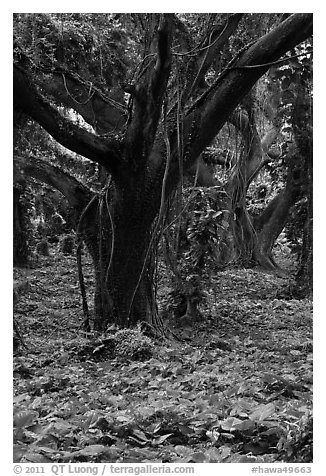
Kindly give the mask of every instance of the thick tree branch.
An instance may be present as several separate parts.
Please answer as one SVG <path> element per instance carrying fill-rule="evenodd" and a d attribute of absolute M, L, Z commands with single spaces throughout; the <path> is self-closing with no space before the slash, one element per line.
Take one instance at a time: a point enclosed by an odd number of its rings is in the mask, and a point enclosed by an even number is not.
<path fill-rule="evenodd" d="M 166 14 L 161 18 L 158 30 L 158 45 L 157 60 L 154 69 L 151 81 L 151 86 L 152 98 L 154 102 L 161 101 L 166 89 L 166 88 L 171 66 L 171 39 L 172 18 L 170 14 Z"/>
<path fill-rule="evenodd" d="M 262 159 L 261 161 L 256 164 L 256 168 L 252 167 L 248 176 L 248 184 L 250 184 L 257 176 L 261 169 L 271 162 L 272 158 L 267 153 Z"/>
<path fill-rule="evenodd" d="M 116 140 L 107 141 L 80 127 L 74 122 L 63 117 L 56 108 L 51 105 L 37 90 L 31 82 L 23 69 L 15 65 L 14 68 L 14 107 L 28 115 L 37 122 L 59 143 L 72 151 L 81 155 L 104 166 L 112 175 L 117 174 L 120 159 L 119 150 L 119 145 Z"/>
<path fill-rule="evenodd" d="M 187 96 L 188 97 L 194 94 L 199 85 L 203 83 L 207 72 L 213 61 L 215 61 L 220 51 L 227 41 L 237 28 L 243 14 L 231 14 L 225 23 L 221 25 L 216 25 L 209 33 L 203 45 L 199 54 L 196 59 L 196 69 L 195 76 L 192 80 Z"/>
<path fill-rule="evenodd" d="M 161 114 L 162 105 L 167 86 L 171 68 L 171 49 L 173 18 L 172 14 L 162 14 L 157 33 L 157 55 L 154 67 L 150 64 L 144 64 L 144 71 L 134 86 L 132 95 L 134 103 L 131 122 L 125 136 L 126 142 L 126 150 L 128 163 L 134 161 L 136 156 L 137 163 L 135 165 L 140 165 L 142 157 L 147 157 L 152 148 Z"/>
<path fill-rule="evenodd" d="M 14 156 L 14 162 L 15 166 L 19 171 L 20 175 L 33 177 L 37 180 L 47 184 L 51 186 L 62 193 L 69 203 L 71 207 L 73 207 L 77 213 L 81 212 L 89 202 L 93 195 L 92 191 L 74 177 L 69 174 L 58 167 L 50 164 L 45 160 L 29 156 Z"/>
<path fill-rule="evenodd" d="M 191 141 L 191 150 L 188 160 L 195 160 L 204 148 L 209 145 L 238 103 L 249 91 L 255 83 L 269 68 L 265 65 L 275 61 L 289 50 L 312 35 L 312 14 L 293 14 L 278 26 L 258 40 L 245 51 L 240 56 L 232 66 L 226 69 L 216 81 L 208 94 L 197 102 L 189 113 L 186 121 L 185 130 L 189 130 L 194 120 L 199 121 L 195 140 Z M 246 66 L 254 66 L 263 65 L 258 67 L 246 68 Z"/>
<path fill-rule="evenodd" d="M 184 162 L 184 170 L 191 167 L 204 149 L 209 145 L 225 123 L 232 112 L 240 101 L 250 90 L 256 82 L 269 68 L 265 64 L 275 61 L 289 50 L 312 35 L 313 14 L 293 14 L 271 31 L 249 46 L 247 50 L 243 51 L 230 67 L 226 68 L 217 79 L 210 89 L 201 96 L 190 108 L 183 122 Z M 180 178 L 178 158 L 178 139 L 175 130 L 170 137 L 172 159 L 168 184 L 168 190 L 172 190 L 176 183 Z M 260 65 L 260 66 L 247 69 L 242 67 Z"/>
<path fill-rule="evenodd" d="M 66 71 L 53 71 L 50 82 L 47 77 L 38 81 L 47 94 L 53 96 L 56 102 L 73 109 L 79 113 L 84 119 L 90 125 L 100 134 L 119 131 L 123 126 L 127 119 L 127 108 L 125 105 L 111 97 L 105 96 L 97 87 L 82 80 L 79 76 Z"/>
<path fill-rule="evenodd" d="M 151 145 L 153 143 L 159 120 L 160 120 L 162 105 L 167 86 L 171 68 L 171 51 L 173 16 L 170 14 L 165 14 L 161 16 L 158 32 L 157 57 L 156 63 L 154 67 L 152 75 L 149 82 L 149 91 L 147 105 L 147 117 L 146 134 L 147 136 L 146 141 L 150 138 Z"/>
<path fill-rule="evenodd" d="M 97 133 L 102 134 L 119 131 L 125 123 L 128 115 L 127 107 L 123 103 L 123 91 L 110 92 L 110 96 L 106 95 L 90 81 L 85 81 L 79 74 L 71 72 L 66 68 L 62 66 L 47 68 L 36 65 L 29 56 L 27 56 L 20 46 L 18 42 L 14 40 L 14 48 L 20 52 L 15 55 L 18 64 L 26 71 L 32 72 L 36 69 L 38 73 L 35 79 L 35 85 L 41 90 L 45 92 L 47 96 L 54 98 L 55 103 L 75 110 L 88 124 L 92 126 Z"/>
<path fill-rule="evenodd" d="M 223 48 L 227 41 L 236 29 L 243 15 L 244 14 L 232 14 L 223 22 L 213 26 L 209 24 L 206 36 L 200 45 L 191 49 L 191 41 L 190 35 L 182 21 L 176 17 L 174 22 L 180 33 L 178 38 L 181 45 L 180 52 L 174 54 L 183 58 L 183 62 L 179 64 L 179 72 L 173 82 L 173 87 L 177 89 L 181 87 L 179 98 L 175 99 L 174 103 L 169 112 L 170 117 L 177 115 L 177 109 L 185 106 L 190 97 L 195 97 L 208 86 L 205 80 L 205 76 L 212 63 L 217 61 Z"/>

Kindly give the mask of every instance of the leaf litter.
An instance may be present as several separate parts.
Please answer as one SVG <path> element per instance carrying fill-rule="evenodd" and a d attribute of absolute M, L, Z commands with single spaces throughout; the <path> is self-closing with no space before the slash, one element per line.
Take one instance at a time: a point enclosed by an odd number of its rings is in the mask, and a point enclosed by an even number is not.
<path fill-rule="evenodd" d="M 235 269 L 220 272 L 209 284 L 210 288 L 200 321 L 194 324 L 184 340 L 180 329 L 180 340 L 164 340 L 153 343 L 153 353 L 142 359 L 120 358 L 103 350 L 106 345 L 94 341 L 80 331 L 82 316 L 76 267 L 72 257 L 43 258 L 39 266 L 28 271 L 28 289 L 21 296 L 15 310 L 15 316 L 28 347 L 14 354 L 14 462 L 134 462 L 197 463 L 308 461 L 311 456 L 309 428 L 312 420 L 312 301 L 280 298 L 288 279 L 259 271 Z M 89 285 L 93 283 L 91 263 L 86 265 L 86 280 Z M 26 278 L 22 270 L 15 270 L 14 279 L 20 281 Z"/>

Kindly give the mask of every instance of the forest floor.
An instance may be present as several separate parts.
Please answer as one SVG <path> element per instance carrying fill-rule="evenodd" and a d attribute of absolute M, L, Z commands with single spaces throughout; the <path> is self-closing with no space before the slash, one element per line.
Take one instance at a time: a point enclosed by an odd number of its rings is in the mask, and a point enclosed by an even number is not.
<path fill-rule="evenodd" d="M 201 321 L 193 325 L 187 323 L 175 331 L 180 339 L 155 341 L 150 355 L 141 359 L 106 357 L 99 339 L 86 337 L 81 330 L 82 312 L 75 258 L 58 254 L 42 259 L 30 270 L 14 270 L 15 283 L 27 282 L 14 309 L 15 318 L 27 347 L 20 346 L 14 356 L 14 462 L 132 462 L 199 463 L 206 462 L 311 462 L 312 414 L 312 301 L 290 299 L 288 293 L 289 278 L 256 270 L 232 269 L 218 273 L 207 285 L 207 301 L 203 307 Z M 85 263 L 86 287 L 93 283 L 91 263 Z M 169 291 L 163 286 L 162 297 Z"/>

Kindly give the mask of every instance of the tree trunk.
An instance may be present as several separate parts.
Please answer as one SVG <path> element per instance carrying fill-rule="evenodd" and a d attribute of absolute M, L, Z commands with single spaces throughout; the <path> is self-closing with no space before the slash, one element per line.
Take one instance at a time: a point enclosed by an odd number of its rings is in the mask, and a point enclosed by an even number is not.
<path fill-rule="evenodd" d="M 115 323 L 123 327 L 131 326 L 137 322 L 144 321 L 155 326 L 157 322 L 157 312 L 153 287 L 154 262 L 152 250 L 156 243 L 152 223 L 156 212 L 149 213 L 148 197 L 140 194 L 141 187 L 136 194 L 130 192 L 130 188 L 120 189 L 113 182 L 103 195 L 98 199 L 94 200 L 84 217 L 79 230 L 93 259 L 95 274 L 95 329 L 102 329 L 109 322 Z"/>
<path fill-rule="evenodd" d="M 255 261 L 265 269 L 270 270 L 275 270 L 278 266 L 273 258 L 272 251 L 276 240 L 282 231 L 285 225 L 291 208 L 294 203 L 293 195 L 290 190 L 285 189 L 273 200 L 270 203 L 256 222 L 256 241 L 253 254 Z"/>
<path fill-rule="evenodd" d="M 292 114 L 295 143 L 295 153 L 290 154 L 287 159 L 288 169 L 286 187 L 269 205 L 256 222 L 255 227 L 258 233 L 257 246 L 255 252 L 256 258 L 260 263 L 271 266 L 275 265 L 271 252 L 276 239 L 284 227 L 291 207 L 303 196 L 307 196 L 307 217 L 305 226 L 302 232 L 303 242 L 299 268 L 297 275 L 297 294 L 310 296 L 312 292 L 312 230 L 313 208 L 312 204 L 313 196 L 313 178 L 312 146 L 311 97 L 309 86 L 310 75 L 300 80 L 297 90 L 297 95 Z"/>
<path fill-rule="evenodd" d="M 284 228 L 286 224 L 290 211 L 293 206 L 302 195 L 302 189 L 305 179 L 305 175 L 302 169 L 302 159 L 298 154 L 288 155 L 287 161 L 288 169 L 285 188 L 273 199 L 259 217 L 254 220 L 254 224 L 257 237 L 257 241 L 254 253 L 254 257 L 259 264 L 268 269 L 274 269 L 278 267 L 272 256 L 272 250 L 276 240 Z"/>
<path fill-rule="evenodd" d="M 28 265 L 29 258 L 28 247 L 28 235 L 26 219 L 26 214 L 22 202 L 22 191 L 20 187 L 14 186 L 13 193 L 13 266 L 24 267 Z"/>
<path fill-rule="evenodd" d="M 302 158 L 305 179 L 304 184 L 304 189 L 307 199 L 306 205 L 307 209 L 306 215 L 307 217 L 302 236 L 302 248 L 299 269 L 296 277 L 297 293 L 300 297 L 312 297 L 313 289 L 313 148 L 311 104 L 311 98 L 309 82 L 313 79 L 309 76 L 301 81 L 298 97 L 294 109 L 294 129 L 296 142 Z"/>
<path fill-rule="evenodd" d="M 303 232 L 303 242 L 299 269 L 296 277 L 297 293 L 302 297 L 312 297 L 313 291 L 313 208 L 312 175 L 312 169 L 310 176 L 308 174 L 309 188 L 307 208 L 307 218 Z"/>

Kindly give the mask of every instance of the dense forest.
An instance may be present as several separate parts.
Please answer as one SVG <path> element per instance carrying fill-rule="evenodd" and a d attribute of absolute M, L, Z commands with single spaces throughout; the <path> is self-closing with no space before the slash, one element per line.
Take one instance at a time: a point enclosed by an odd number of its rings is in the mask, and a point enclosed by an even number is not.
<path fill-rule="evenodd" d="M 14 462 L 156 462 L 161 463 L 312 462 L 312 293 L 313 289 L 312 44 L 312 14 L 129 13 L 117 14 L 18 14 L 13 15 L 13 52 L 14 170 L 13 194 L 14 326 Z"/>

